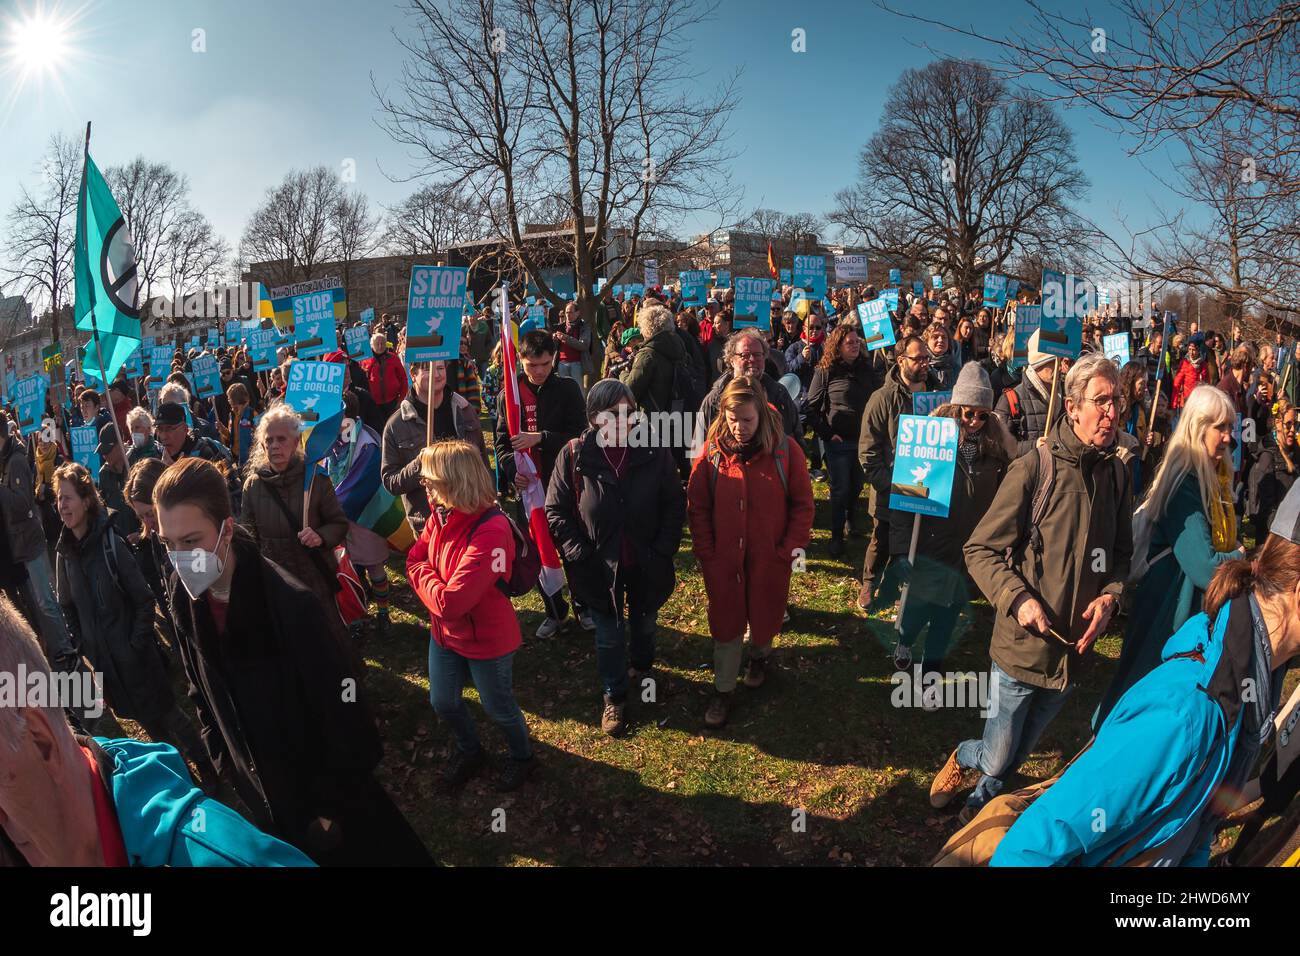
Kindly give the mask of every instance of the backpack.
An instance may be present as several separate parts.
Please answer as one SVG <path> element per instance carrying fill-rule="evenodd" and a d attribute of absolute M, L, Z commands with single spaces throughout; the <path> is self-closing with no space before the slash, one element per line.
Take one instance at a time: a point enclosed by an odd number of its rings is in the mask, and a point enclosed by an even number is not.
<path fill-rule="evenodd" d="M 516 552 L 511 568 L 509 577 L 500 577 L 495 583 L 498 589 L 509 598 L 524 596 L 537 586 L 540 575 L 541 565 L 540 553 L 528 536 L 522 532 L 514 520 L 497 506 L 493 506 L 486 509 L 469 529 L 468 540 L 483 523 L 498 514 L 505 518 L 515 542 Z"/>
<path fill-rule="evenodd" d="M 1133 548 L 1129 576 L 1126 583 L 1133 585 L 1140 583 L 1150 568 L 1172 553 L 1172 547 L 1167 547 L 1152 557 L 1148 558 L 1151 537 L 1156 523 L 1151 516 L 1149 509 L 1140 506 L 1134 513 L 1132 528 Z"/>
<path fill-rule="evenodd" d="M 1043 550 L 1043 541 L 1041 531 L 1041 525 L 1046 515 L 1055 482 L 1055 461 L 1046 442 L 1045 442 L 1036 447 L 1039 465 L 1033 490 L 1029 520 L 1029 544 L 1036 557 L 1041 557 Z M 1122 488 L 1123 475 L 1127 467 L 1117 454 L 1113 459 L 1113 465 L 1116 470 L 1115 477 L 1117 489 Z"/>

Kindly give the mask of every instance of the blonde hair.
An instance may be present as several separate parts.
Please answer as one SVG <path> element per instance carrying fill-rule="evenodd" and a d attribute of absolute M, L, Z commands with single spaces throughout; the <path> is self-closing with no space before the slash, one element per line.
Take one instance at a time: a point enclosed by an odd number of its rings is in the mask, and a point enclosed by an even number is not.
<path fill-rule="evenodd" d="M 721 395 L 717 412 L 707 432 L 706 440 L 717 448 L 724 439 L 730 444 L 730 433 L 726 421 L 726 412 L 731 411 L 744 404 L 754 404 L 759 418 L 759 425 L 755 435 L 764 453 L 772 454 L 784 438 L 784 426 L 779 413 L 770 404 L 765 390 L 758 379 L 745 376 L 738 376 L 730 381 Z"/>
<path fill-rule="evenodd" d="M 471 443 L 458 439 L 447 439 L 423 448 L 419 455 L 421 477 L 432 485 L 432 494 L 438 504 L 466 514 L 475 514 L 496 502 L 492 479 L 478 451 Z"/>
<path fill-rule="evenodd" d="M 270 428 L 280 424 L 288 424 L 295 435 L 301 431 L 301 417 L 291 406 L 281 403 L 272 406 L 264 413 L 258 422 L 248 460 L 248 474 L 253 474 L 269 466 L 269 459 L 266 451 L 265 440 Z M 295 448 L 295 457 L 301 453 L 299 448 Z"/>
<path fill-rule="evenodd" d="M 1225 422 L 1230 426 L 1235 423 L 1236 410 L 1227 394 L 1212 385 L 1202 384 L 1193 389 L 1188 398 L 1160 465 L 1145 498 L 1138 510 L 1146 509 L 1152 522 L 1163 516 L 1170 497 L 1188 474 L 1196 474 L 1203 508 L 1209 515 L 1212 502 L 1220 497 L 1219 477 L 1215 465 L 1205 453 L 1205 435 L 1209 428 Z M 1218 471 L 1227 470 L 1226 460 L 1218 464 Z"/>
<path fill-rule="evenodd" d="M 653 305 L 643 305 L 636 314 L 636 324 L 644 339 L 648 340 L 663 329 L 674 327 L 674 319 L 672 313 L 666 306 L 655 304 Z"/>

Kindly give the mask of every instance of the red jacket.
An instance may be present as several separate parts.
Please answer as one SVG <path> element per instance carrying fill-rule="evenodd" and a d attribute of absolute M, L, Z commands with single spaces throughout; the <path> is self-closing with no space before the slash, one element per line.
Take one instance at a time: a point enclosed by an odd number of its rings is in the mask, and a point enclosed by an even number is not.
<path fill-rule="evenodd" d="M 435 512 L 407 556 L 407 580 L 431 614 L 431 638 L 438 644 L 468 659 L 494 659 L 520 648 L 522 634 L 510 599 L 496 585 L 497 580 L 508 578 L 515 554 L 514 539 L 505 516 L 500 514 L 488 518 L 470 534 L 470 530 L 482 513 Z"/>
<path fill-rule="evenodd" d="M 378 404 L 382 405 L 403 400 L 408 393 L 408 383 L 406 370 L 400 358 L 390 348 L 361 363 L 368 377 L 372 399 Z"/>
<path fill-rule="evenodd" d="M 807 549 L 814 515 L 813 491 L 805 457 L 796 440 L 785 438 L 786 489 L 782 485 L 773 455 L 760 454 L 747 463 L 709 443 L 696 461 L 688 483 L 688 513 L 694 550 L 704 579 L 709 602 L 708 613 L 711 635 L 723 642 L 741 638 L 747 623 L 755 646 L 766 646 L 780 629 L 786 608 L 795 549 Z"/>
<path fill-rule="evenodd" d="M 1183 359 L 1174 377 L 1171 407 L 1176 410 L 1183 407 L 1192 390 L 1200 384 L 1209 384 L 1209 365 L 1208 361 L 1203 360 L 1199 368 L 1195 366 L 1187 359 Z"/>

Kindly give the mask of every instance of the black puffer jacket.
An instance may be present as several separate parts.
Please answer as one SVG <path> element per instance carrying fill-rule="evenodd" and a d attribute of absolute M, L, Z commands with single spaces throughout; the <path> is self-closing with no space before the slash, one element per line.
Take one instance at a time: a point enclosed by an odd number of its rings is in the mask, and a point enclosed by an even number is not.
<path fill-rule="evenodd" d="M 587 606 L 613 613 L 611 594 L 617 582 L 627 587 L 630 600 L 647 609 L 657 609 L 667 600 L 676 585 L 673 559 L 680 543 L 686 515 L 685 498 L 672 454 L 665 448 L 628 448 L 625 474 L 619 479 L 599 442 L 599 431 L 590 429 L 559 453 L 548 489 L 545 509 L 553 540 L 565 563 L 567 580 L 575 598 Z M 627 537 L 636 561 L 630 569 L 622 564 L 623 537 Z"/>
<path fill-rule="evenodd" d="M 1017 455 L 1021 456 L 1034 449 L 1037 439 L 1046 435 L 1050 427 L 1047 419 L 1049 400 L 1028 380 L 1037 374 L 1032 368 L 1025 368 L 1021 380 L 1013 389 L 1015 408 L 1013 412 L 1012 401 L 1004 391 L 998 398 L 994 410 L 998 414 L 1017 443 Z M 1060 420 L 1064 412 L 1063 389 L 1063 376 L 1058 376 L 1057 397 L 1052 415 L 1053 423 Z M 1044 386 L 1043 392 L 1048 392 L 1048 387 Z"/>
<path fill-rule="evenodd" d="M 830 442 L 835 435 L 843 440 L 853 442 L 859 438 L 862 417 L 870 397 L 876 387 L 871 362 L 865 353 L 860 353 L 858 359 L 850 365 L 837 358 L 828 368 L 820 366 L 814 371 L 806 400 L 808 426 L 823 440 Z"/>
<path fill-rule="evenodd" d="M 97 672 L 103 673 L 106 702 L 118 717 L 149 720 L 163 716 L 172 708 L 174 700 L 165 669 L 165 659 L 153 633 L 155 600 L 128 544 L 112 530 L 107 514 L 100 513 L 93 521 L 85 537 L 79 540 L 65 526 L 56 545 L 56 592 L 79 649 Z M 113 569 L 110 569 L 108 549 L 112 548 Z"/>

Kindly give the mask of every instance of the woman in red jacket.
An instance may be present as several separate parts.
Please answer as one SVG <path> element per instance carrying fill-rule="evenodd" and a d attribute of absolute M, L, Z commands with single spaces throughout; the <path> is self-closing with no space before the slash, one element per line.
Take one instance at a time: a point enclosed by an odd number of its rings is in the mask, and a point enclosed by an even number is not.
<path fill-rule="evenodd" d="M 1174 378 L 1171 408 L 1180 411 L 1193 390 L 1200 384 L 1214 384 L 1210 378 L 1210 369 L 1205 357 L 1204 337 L 1198 331 L 1188 342 L 1186 356 L 1180 364 Z"/>
<path fill-rule="evenodd" d="M 495 585 L 508 576 L 515 556 L 514 538 L 508 520 L 496 505 L 493 481 L 475 447 L 462 440 L 443 440 L 420 451 L 421 478 L 435 510 L 407 559 L 407 579 L 430 613 L 429 677 L 431 702 L 437 715 L 452 728 L 457 750 L 445 774 L 445 785 L 456 788 L 479 771 L 485 759 L 475 726 L 461 695 L 466 670 L 472 678 L 485 711 L 505 735 L 511 754 L 495 786 L 502 791 L 518 790 L 534 767 L 534 756 L 526 722 L 511 689 L 513 656 L 521 643 L 520 626 L 508 596 Z"/>
<path fill-rule="evenodd" d="M 741 666 L 744 634 L 748 631 L 752 651 L 744 682 L 751 689 L 763 685 L 769 664 L 772 641 L 783 623 L 793 563 L 808 545 L 815 507 L 806 459 L 796 440 L 785 436 L 779 413 L 769 405 L 764 389 L 756 379 L 741 376 L 732 380 L 723 392 L 716 417 L 709 427 L 705 446 L 692 471 L 688 485 L 688 511 L 694 550 L 705 582 L 710 631 L 714 639 L 715 694 L 706 711 L 705 724 L 714 728 L 725 724 Z"/>

